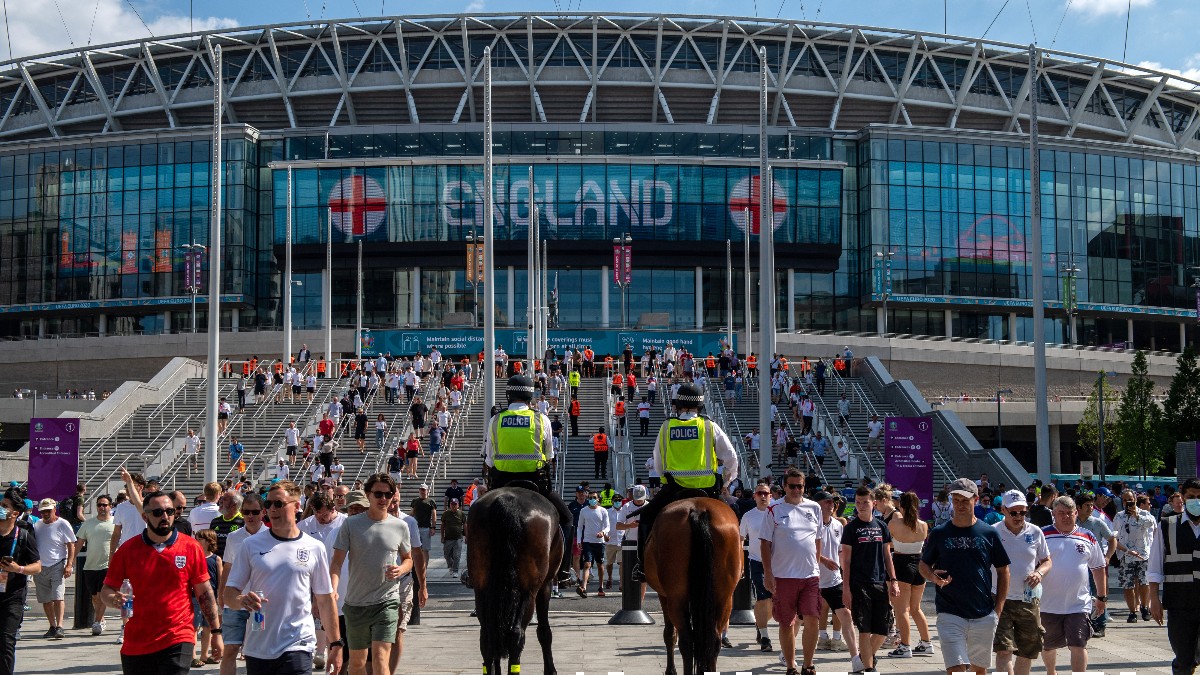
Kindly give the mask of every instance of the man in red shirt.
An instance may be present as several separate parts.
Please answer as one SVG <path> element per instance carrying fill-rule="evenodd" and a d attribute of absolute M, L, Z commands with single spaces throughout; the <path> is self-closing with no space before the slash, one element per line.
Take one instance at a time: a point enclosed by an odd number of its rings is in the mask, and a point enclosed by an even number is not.
<path fill-rule="evenodd" d="M 184 675 L 189 672 L 195 640 L 191 597 L 194 593 L 212 633 L 220 635 L 220 616 L 209 580 L 205 554 L 194 538 L 177 533 L 173 527 L 176 510 L 168 494 L 156 491 L 144 496 L 142 516 L 147 525 L 141 536 L 129 540 L 113 553 L 101 593 L 102 601 L 119 610 L 127 598 L 120 590 L 125 579 L 134 584 L 135 611 L 126 626 L 121 650 L 122 670 L 127 675 Z"/>

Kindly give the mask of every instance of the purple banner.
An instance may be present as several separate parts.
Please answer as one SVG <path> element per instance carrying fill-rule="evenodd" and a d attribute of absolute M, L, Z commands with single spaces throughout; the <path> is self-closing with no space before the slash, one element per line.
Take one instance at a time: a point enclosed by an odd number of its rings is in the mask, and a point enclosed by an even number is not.
<path fill-rule="evenodd" d="M 79 418 L 31 418 L 30 423 L 30 442 L 28 491 L 29 498 L 35 502 L 47 497 L 60 501 L 75 494 L 78 478 Z"/>
<path fill-rule="evenodd" d="M 900 491 L 914 491 L 921 499 L 921 518 L 932 518 L 933 482 L 933 450 L 932 421 L 925 417 L 886 417 L 884 441 L 885 449 L 885 479 Z"/>

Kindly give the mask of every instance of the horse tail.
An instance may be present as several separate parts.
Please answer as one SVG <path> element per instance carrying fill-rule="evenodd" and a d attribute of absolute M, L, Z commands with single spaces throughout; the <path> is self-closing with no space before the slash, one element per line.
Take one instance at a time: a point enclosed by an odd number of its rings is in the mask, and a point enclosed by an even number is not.
<path fill-rule="evenodd" d="M 521 591 L 517 573 L 520 556 L 519 544 L 524 540 L 525 523 L 515 500 L 507 499 L 498 499 L 491 504 L 490 513 L 492 517 L 487 525 L 489 536 L 489 568 L 487 588 L 483 589 L 479 614 L 490 619 L 481 623 L 481 630 L 485 635 L 485 640 L 501 653 L 493 655 L 497 658 L 509 656 L 508 646 L 514 642 L 510 639 L 514 633 L 519 635 L 522 629 L 521 620 L 525 613 L 525 594 Z"/>
<path fill-rule="evenodd" d="M 688 573 L 688 598 L 690 631 L 693 639 L 693 652 L 694 672 L 701 673 L 708 669 L 703 664 L 714 664 L 720 649 L 720 643 L 716 628 L 719 624 L 715 594 L 713 565 L 714 551 L 710 513 L 705 510 L 694 508 L 688 513 L 691 532 L 691 561 Z"/>

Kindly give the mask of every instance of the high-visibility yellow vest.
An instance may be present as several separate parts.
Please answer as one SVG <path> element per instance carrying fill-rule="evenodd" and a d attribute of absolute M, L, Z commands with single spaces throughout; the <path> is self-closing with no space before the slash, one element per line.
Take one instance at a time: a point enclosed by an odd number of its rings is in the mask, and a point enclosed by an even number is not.
<path fill-rule="evenodd" d="M 581 377 L 579 371 L 571 371 L 568 377 L 569 385 L 572 387 L 577 387 L 580 385 Z"/>
<path fill-rule="evenodd" d="M 699 417 L 687 420 L 672 418 L 662 425 L 659 432 L 658 447 L 660 453 L 663 472 L 672 476 L 676 483 L 683 487 L 692 488 L 709 488 L 716 484 L 716 471 L 715 436 L 711 427 L 712 421 Z"/>
<path fill-rule="evenodd" d="M 493 465 L 495 469 L 508 473 L 528 473 L 537 471 L 546 460 L 543 444 L 544 435 L 542 415 L 536 411 L 531 409 L 504 411 L 494 417 L 491 426 L 491 442 L 494 449 Z"/>
<path fill-rule="evenodd" d="M 615 490 L 611 489 L 603 490 L 599 493 L 599 506 L 606 508 L 611 508 L 613 504 L 613 500 L 615 495 Z"/>

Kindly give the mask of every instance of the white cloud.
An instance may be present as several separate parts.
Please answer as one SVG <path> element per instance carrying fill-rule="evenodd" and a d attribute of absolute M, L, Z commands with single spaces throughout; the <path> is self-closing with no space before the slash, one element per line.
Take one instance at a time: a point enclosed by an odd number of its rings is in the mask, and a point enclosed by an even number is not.
<path fill-rule="evenodd" d="M 478 13 L 483 11 L 485 7 L 485 3 L 484 0 L 473 0 L 464 8 L 464 12 L 469 13 Z"/>
<path fill-rule="evenodd" d="M 8 32 L 0 34 L 0 58 L 7 59 L 11 51 L 6 36 L 12 35 L 11 54 L 15 58 L 80 47 L 89 44 L 102 44 L 137 38 L 189 32 L 189 18 L 185 15 L 160 14 L 155 16 L 144 3 L 134 2 L 135 6 L 142 4 L 138 11 L 149 26 L 149 33 L 127 2 L 120 0 L 57 0 L 57 8 L 54 0 L 20 0 L 7 3 Z M 238 24 L 233 18 L 197 17 L 190 24 L 197 31 L 233 27 Z"/>
<path fill-rule="evenodd" d="M 1151 61 L 1140 61 L 1137 66 L 1175 75 L 1190 81 L 1190 82 L 1171 81 L 1170 85 L 1191 89 L 1196 88 L 1195 82 L 1200 82 L 1200 52 L 1187 58 L 1182 69 L 1168 67 L 1159 62 Z"/>
<path fill-rule="evenodd" d="M 1110 15 L 1124 15 L 1131 4 L 1133 8 L 1146 7 L 1154 4 L 1154 0 L 1105 0 L 1071 0 L 1070 8 L 1071 12 L 1095 16 Z"/>

